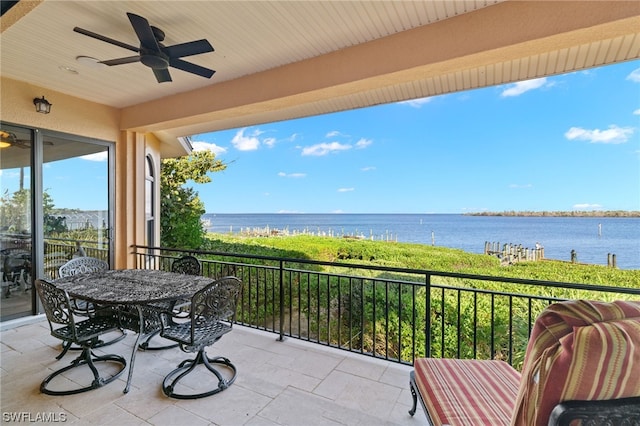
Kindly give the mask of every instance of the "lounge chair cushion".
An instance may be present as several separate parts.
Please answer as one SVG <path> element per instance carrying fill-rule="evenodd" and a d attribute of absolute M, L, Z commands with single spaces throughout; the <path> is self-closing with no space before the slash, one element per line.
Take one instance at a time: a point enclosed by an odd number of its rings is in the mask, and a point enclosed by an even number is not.
<path fill-rule="evenodd" d="M 553 407 L 562 401 L 579 400 L 601 400 L 640 396 L 640 308 L 640 302 L 619 301 L 611 303 L 578 300 L 552 305 L 545 310 L 537 320 L 529 341 L 523 368 L 521 381 L 512 421 L 512 425 L 546 425 Z"/>
<path fill-rule="evenodd" d="M 414 362 L 415 381 L 433 425 L 488 425 L 493 426 L 508 425 L 512 416 L 520 378 L 520 374 L 506 362 L 494 360 L 489 361 L 446 359 L 418 358 Z"/>

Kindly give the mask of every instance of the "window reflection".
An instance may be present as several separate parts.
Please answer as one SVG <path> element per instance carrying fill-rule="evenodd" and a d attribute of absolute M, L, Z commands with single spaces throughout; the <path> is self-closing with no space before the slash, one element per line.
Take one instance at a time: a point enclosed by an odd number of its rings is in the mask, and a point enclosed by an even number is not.
<path fill-rule="evenodd" d="M 60 138 L 47 137 L 43 149 L 43 188 L 44 276 L 53 279 L 58 278 L 58 268 L 73 257 L 90 256 L 109 261 L 108 188 L 108 146 L 96 145 Z"/>
<path fill-rule="evenodd" d="M 31 312 L 32 306 L 31 291 L 31 245 L 32 241 L 31 218 L 31 190 L 30 185 L 32 132 L 24 129 L 3 126 L 0 132 L 0 267 L 2 269 L 2 285 L 1 308 L 2 318 L 13 318 Z"/>

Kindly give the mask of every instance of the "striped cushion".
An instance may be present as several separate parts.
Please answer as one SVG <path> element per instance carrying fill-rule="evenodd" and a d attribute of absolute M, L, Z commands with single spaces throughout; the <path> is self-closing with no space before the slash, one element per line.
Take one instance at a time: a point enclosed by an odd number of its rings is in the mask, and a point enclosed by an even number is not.
<path fill-rule="evenodd" d="M 435 426 L 444 425 L 489 425 L 493 426 L 508 425 L 512 415 L 520 377 L 519 373 L 504 361 L 492 361 L 420 358 L 414 362 L 415 380 L 430 417 Z"/>
<path fill-rule="evenodd" d="M 512 425 L 546 425 L 551 411 L 557 403 L 568 400 L 608 399 L 640 395 L 640 306 L 640 302 L 626 302 L 620 301 L 611 303 L 578 300 L 550 305 L 537 320 L 528 344 L 516 406 L 512 421 Z"/>

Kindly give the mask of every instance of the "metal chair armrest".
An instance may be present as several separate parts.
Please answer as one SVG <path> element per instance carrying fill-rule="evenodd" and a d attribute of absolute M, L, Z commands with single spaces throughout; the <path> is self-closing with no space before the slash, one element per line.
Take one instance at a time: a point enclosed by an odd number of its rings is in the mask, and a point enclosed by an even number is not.
<path fill-rule="evenodd" d="M 554 408 L 549 419 L 548 426 L 570 426 L 575 421 L 580 421 L 580 424 L 586 424 L 596 426 L 600 425 L 605 426 L 640 425 L 640 396 L 634 397 L 609 400 L 593 401 L 566 401 L 559 404 Z"/>

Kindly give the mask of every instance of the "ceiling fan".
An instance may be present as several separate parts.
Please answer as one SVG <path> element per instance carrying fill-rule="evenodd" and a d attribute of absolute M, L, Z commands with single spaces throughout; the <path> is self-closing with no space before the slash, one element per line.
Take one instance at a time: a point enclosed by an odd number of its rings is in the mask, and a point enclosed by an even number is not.
<path fill-rule="evenodd" d="M 72 29 L 76 32 L 138 53 L 138 55 L 103 61 L 99 62 L 109 66 L 140 62 L 152 69 L 158 83 L 173 81 L 167 67 L 172 67 L 207 78 L 211 78 L 215 71 L 180 59 L 180 58 L 215 51 L 210 43 L 205 39 L 167 46 L 161 44 L 165 37 L 164 32 L 158 28 L 150 25 L 147 19 L 132 13 L 126 13 L 140 42 L 140 46 L 136 47 L 101 35 L 78 27 Z"/>
<path fill-rule="evenodd" d="M 18 148 L 27 149 L 31 148 L 31 141 L 26 139 L 18 139 L 15 133 L 3 130 L 0 130 L 0 148 L 4 148 L 13 146 Z M 46 145 L 53 145 L 53 143 L 49 141 L 42 142 Z"/>

